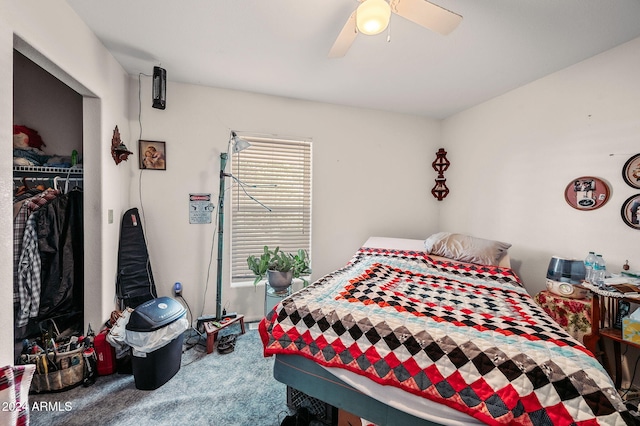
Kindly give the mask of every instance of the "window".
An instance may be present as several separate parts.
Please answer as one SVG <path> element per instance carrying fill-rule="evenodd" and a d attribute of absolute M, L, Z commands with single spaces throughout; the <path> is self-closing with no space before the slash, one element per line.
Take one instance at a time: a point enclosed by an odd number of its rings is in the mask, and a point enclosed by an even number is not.
<path fill-rule="evenodd" d="M 231 159 L 232 174 L 236 177 L 231 191 L 231 266 L 232 282 L 237 282 L 253 280 L 253 273 L 248 269 L 246 259 L 249 255 L 262 253 L 265 244 L 272 249 L 278 246 L 284 252 L 295 252 L 299 249 L 307 250 L 310 255 L 311 233 L 311 142 L 307 140 L 290 140 L 239 135 L 251 143 L 251 147 L 233 155 Z"/>

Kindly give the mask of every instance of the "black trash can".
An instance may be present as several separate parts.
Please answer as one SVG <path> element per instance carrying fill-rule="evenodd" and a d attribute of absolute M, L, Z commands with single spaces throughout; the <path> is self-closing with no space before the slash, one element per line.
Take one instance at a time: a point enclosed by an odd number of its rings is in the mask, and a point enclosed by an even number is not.
<path fill-rule="evenodd" d="M 177 301 L 168 297 L 161 297 L 142 303 L 132 312 L 129 321 L 126 326 L 127 334 L 127 343 L 132 347 L 132 367 L 136 388 L 143 390 L 153 390 L 159 388 L 174 376 L 180 370 L 183 339 L 183 334 L 188 328 L 188 321 L 186 317 L 186 309 Z"/>

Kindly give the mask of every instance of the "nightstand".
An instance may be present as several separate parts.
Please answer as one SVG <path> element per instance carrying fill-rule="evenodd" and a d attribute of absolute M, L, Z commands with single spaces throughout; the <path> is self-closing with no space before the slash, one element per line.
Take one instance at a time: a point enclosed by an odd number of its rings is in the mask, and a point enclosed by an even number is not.
<path fill-rule="evenodd" d="M 580 342 L 583 342 L 583 336 L 591 334 L 592 330 L 592 310 L 593 306 L 591 297 L 584 299 L 573 299 L 560 296 L 545 290 L 537 294 L 534 299 L 539 306 L 560 325 L 573 337 Z"/>
<path fill-rule="evenodd" d="M 622 330 L 617 327 L 619 302 L 624 301 L 637 304 L 640 303 L 640 297 L 625 297 L 620 293 L 614 292 L 610 292 L 589 284 L 583 284 L 593 293 L 593 313 L 592 320 L 593 328 L 591 334 L 584 336 L 585 345 L 590 351 L 594 352 L 601 338 L 607 338 L 613 341 L 615 369 L 615 384 L 617 389 L 620 389 L 622 381 L 622 361 L 621 344 L 625 344 L 636 348 L 640 348 L 639 344 L 624 340 L 622 336 Z"/>

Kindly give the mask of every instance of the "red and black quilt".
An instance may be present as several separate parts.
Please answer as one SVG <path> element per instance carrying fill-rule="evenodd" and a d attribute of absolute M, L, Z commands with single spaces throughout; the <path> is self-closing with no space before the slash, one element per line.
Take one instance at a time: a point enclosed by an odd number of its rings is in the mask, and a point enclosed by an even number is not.
<path fill-rule="evenodd" d="M 437 260 L 422 252 L 361 248 L 345 267 L 327 275 L 285 299 L 272 310 L 259 325 L 265 356 L 281 353 L 301 355 L 325 366 L 343 368 L 365 376 L 381 384 L 393 386 L 464 412 L 488 424 L 535 425 L 635 425 L 639 422 L 625 407 L 610 378 L 595 358 L 536 305 L 511 269 Z"/>

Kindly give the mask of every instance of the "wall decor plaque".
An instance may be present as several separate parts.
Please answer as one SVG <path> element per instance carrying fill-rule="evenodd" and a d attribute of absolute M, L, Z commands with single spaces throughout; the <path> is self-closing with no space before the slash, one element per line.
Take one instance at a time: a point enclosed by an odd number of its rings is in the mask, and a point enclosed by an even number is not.
<path fill-rule="evenodd" d="M 632 228 L 636 229 L 640 229 L 640 194 L 636 194 L 628 198 L 623 204 L 621 210 L 621 215 L 623 220 L 626 224 Z"/>
<path fill-rule="evenodd" d="M 608 184 L 600 178 L 588 176 L 573 179 L 567 186 L 565 190 L 565 200 L 570 206 L 578 210 L 593 210 L 603 206 L 608 201 L 610 194 L 610 190 Z"/>
<path fill-rule="evenodd" d="M 622 176 L 625 182 L 633 188 L 640 189 L 640 154 L 636 154 L 627 160 L 622 170 Z"/>

